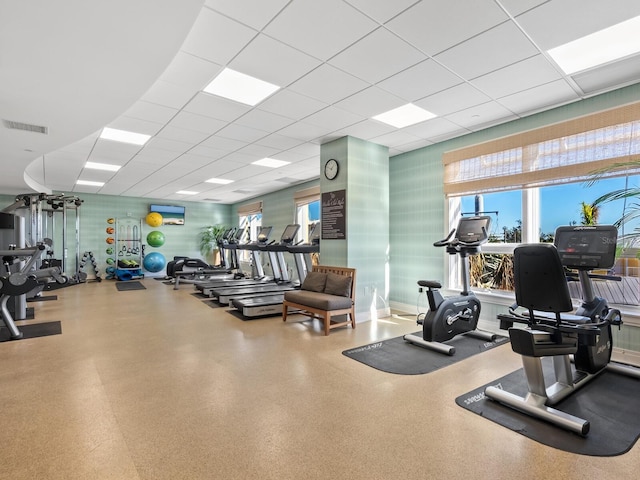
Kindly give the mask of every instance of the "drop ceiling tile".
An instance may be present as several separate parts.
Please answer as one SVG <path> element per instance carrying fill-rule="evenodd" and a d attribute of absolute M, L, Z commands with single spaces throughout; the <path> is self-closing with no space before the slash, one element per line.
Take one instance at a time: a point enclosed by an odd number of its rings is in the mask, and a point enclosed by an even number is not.
<path fill-rule="evenodd" d="M 391 148 L 393 148 L 398 145 L 403 145 L 408 143 L 420 141 L 421 139 L 402 130 L 396 130 L 396 131 L 381 135 L 377 137 L 370 139 L 371 142 Z"/>
<path fill-rule="evenodd" d="M 376 83 L 424 60 L 425 55 L 406 42 L 384 28 L 379 28 L 340 53 L 331 59 L 329 63 L 334 66 L 348 72 L 364 81 L 371 83 Z"/>
<path fill-rule="evenodd" d="M 255 108 L 241 117 L 236 122 L 237 124 L 253 128 L 267 132 L 275 131 L 288 125 L 295 123 L 293 119 Z"/>
<path fill-rule="evenodd" d="M 160 80 L 194 91 L 201 90 L 222 70 L 222 66 L 195 56 L 189 53 L 180 50 L 160 78 Z"/>
<path fill-rule="evenodd" d="M 467 107 L 481 104 L 491 100 L 488 96 L 478 90 L 468 83 L 464 83 L 427 97 L 416 102 L 415 104 L 439 116 L 443 116 L 463 109 Z"/>
<path fill-rule="evenodd" d="M 160 80 L 157 80 L 149 90 L 142 96 L 141 100 L 151 103 L 175 109 L 181 109 L 192 98 L 194 94 L 193 90 L 186 88 Z"/>
<path fill-rule="evenodd" d="M 350 136 L 366 140 L 395 131 L 395 127 L 373 120 L 368 119 L 345 128 L 334 131 L 334 134 L 342 136 Z"/>
<path fill-rule="evenodd" d="M 363 117 L 368 118 L 406 104 L 405 100 L 377 87 L 372 86 L 353 95 L 335 104 L 335 107 L 339 108 Z"/>
<path fill-rule="evenodd" d="M 317 99 L 328 104 L 332 104 L 368 87 L 369 84 L 343 71 L 325 63 L 292 84 L 289 89 L 293 91 L 309 97 Z"/>
<path fill-rule="evenodd" d="M 270 37 L 262 34 L 257 37 L 233 59 L 229 65 L 232 69 L 274 84 L 283 87 L 288 85 L 320 65 L 319 60 Z"/>
<path fill-rule="evenodd" d="M 213 10 L 221 13 L 255 29 L 260 30 L 275 17 L 278 13 L 290 0 L 269 0 L 268 2 L 262 1 L 254 2 L 249 9 L 244 2 L 239 2 L 236 0 L 206 0 L 205 5 Z"/>
<path fill-rule="evenodd" d="M 495 99 L 551 82 L 560 79 L 561 75 L 558 72 L 543 55 L 537 55 L 527 59 L 474 79 L 471 83 L 477 88 L 491 97 Z"/>
<path fill-rule="evenodd" d="M 256 35 L 256 31 L 204 6 L 182 47 L 182 50 L 195 56 L 224 66 Z"/>
<path fill-rule="evenodd" d="M 636 16 L 640 15 L 640 3 L 635 0 L 621 0 L 614 3 L 597 0 L 564 0 L 547 2 L 517 17 L 517 21 L 541 49 L 546 50 L 568 42 Z"/>
<path fill-rule="evenodd" d="M 167 125 L 173 127 L 195 131 L 208 134 L 212 134 L 225 126 L 227 122 L 213 118 L 188 112 L 183 110 L 176 114 Z"/>
<path fill-rule="evenodd" d="M 445 0 L 432 0 L 419 2 L 386 24 L 386 27 L 428 55 L 432 56 L 441 52 L 489 29 L 508 19 L 507 15 L 494 0 L 476 0 L 469 2 L 465 2 Z"/>
<path fill-rule="evenodd" d="M 188 153 L 180 156 L 165 166 L 165 168 L 168 167 L 173 168 L 182 166 L 185 173 L 197 168 L 207 165 L 211 163 L 211 159 L 203 156 Z"/>
<path fill-rule="evenodd" d="M 345 110 L 334 107 L 328 107 L 309 116 L 304 119 L 304 122 L 324 128 L 330 132 L 358 123 L 366 119 L 360 115 L 353 114 Z"/>
<path fill-rule="evenodd" d="M 272 157 L 280 153 L 282 149 L 273 148 L 253 143 L 242 148 L 237 151 L 239 153 L 248 155 L 253 156 L 258 160 L 263 158 Z"/>
<path fill-rule="evenodd" d="M 317 139 L 331 132 L 326 128 L 314 125 L 304 122 L 298 122 L 280 130 L 278 133 L 293 138 L 306 142 L 317 141 Z"/>
<path fill-rule="evenodd" d="M 280 160 L 296 163 L 308 159 L 310 156 L 293 150 L 288 150 L 286 151 L 282 151 L 278 153 L 277 158 Z M 287 165 L 286 167 L 288 172 L 292 165 Z M 316 155 L 320 154 L 319 153 L 319 146 L 315 145 L 318 151 Z"/>
<path fill-rule="evenodd" d="M 319 59 L 325 61 L 339 52 L 348 45 L 354 42 L 376 28 L 378 24 L 341 0 L 325 0 L 321 2 L 314 0 L 298 0 L 289 4 L 264 30 L 266 34 Z"/>
<path fill-rule="evenodd" d="M 382 24 L 386 22 L 406 9 L 417 2 L 419 0 L 395 0 L 391 2 L 387 0 L 347 0 L 347 2 L 371 18 Z"/>
<path fill-rule="evenodd" d="M 450 88 L 463 82 L 461 78 L 440 65 L 431 58 L 422 62 L 396 74 L 389 78 L 378 83 L 377 86 L 393 94 L 410 102 L 412 102 L 437 92 Z"/>
<path fill-rule="evenodd" d="M 525 35 L 518 28 L 513 22 L 509 21 L 460 44 L 436 56 L 436 60 L 462 77 L 469 80 L 490 72 L 507 66 L 540 53 L 537 49 Z"/>
<path fill-rule="evenodd" d="M 261 145 L 273 148 L 279 150 L 287 150 L 296 146 L 302 143 L 300 140 L 284 136 L 277 133 L 273 133 L 256 141 L 256 145 Z"/>
<path fill-rule="evenodd" d="M 151 148 L 156 148 L 169 151 L 171 152 L 182 153 L 186 152 L 192 145 L 186 142 L 182 142 L 160 137 L 153 137 L 145 144 Z"/>
<path fill-rule="evenodd" d="M 125 116 L 162 124 L 163 124 L 169 121 L 179 112 L 179 108 L 173 108 L 140 100 L 139 100 L 123 114 Z"/>
<path fill-rule="evenodd" d="M 457 112 L 446 116 L 447 119 L 456 124 L 474 131 L 493 125 L 498 121 L 505 122 L 518 118 L 510 111 L 496 102 L 487 102 L 487 103 Z"/>
<path fill-rule="evenodd" d="M 265 100 L 258 107 L 259 109 L 297 120 L 299 120 L 320 110 L 326 107 L 327 104 L 303 95 L 287 90 L 281 90 Z"/>
<path fill-rule="evenodd" d="M 206 139 L 210 134 L 187 129 L 180 128 L 168 125 L 163 128 L 156 136 L 156 138 L 162 138 L 190 144 L 190 145 L 199 143 Z"/>
<path fill-rule="evenodd" d="M 229 138 L 222 137 L 218 135 L 215 135 L 210 137 L 204 141 L 197 147 L 191 150 L 194 154 L 200 147 L 207 147 L 216 150 L 220 151 L 224 151 L 228 153 L 239 149 L 245 146 L 246 142 L 233 139 Z"/>
<path fill-rule="evenodd" d="M 119 117 L 109 124 L 108 126 L 112 128 L 138 133 L 149 135 L 156 135 L 164 125 L 162 123 L 152 122 L 135 118 L 124 116 Z"/>
<path fill-rule="evenodd" d="M 93 156 L 108 158 L 130 158 L 140 151 L 142 147 L 141 146 L 101 139 L 99 139 L 95 144 L 91 154 Z M 151 142 L 147 142 L 148 145 Z"/>
<path fill-rule="evenodd" d="M 199 92 L 193 98 L 184 108 L 185 111 L 214 118 L 225 121 L 233 121 L 245 113 L 252 109 L 250 106 L 229 100 L 210 94 Z"/>
<path fill-rule="evenodd" d="M 131 162 L 138 163 L 142 163 L 162 166 L 175 158 L 180 154 L 173 151 L 157 148 L 150 146 L 146 146 L 136 156 L 131 159 Z"/>
<path fill-rule="evenodd" d="M 235 140 L 247 143 L 252 143 L 266 136 L 267 132 L 242 125 L 234 123 L 228 125 L 216 133 L 216 136 Z"/>
<path fill-rule="evenodd" d="M 564 80 L 559 80 L 542 85 L 501 98 L 498 102 L 506 108 L 520 116 L 528 115 L 545 109 L 551 106 L 560 105 L 579 100 L 579 97 L 573 88 Z"/>
<path fill-rule="evenodd" d="M 511 16 L 515 17 L 542 4 L 547 2 L 547 0 L 501 0 L 501 4 L 507 11 Z"/>
<path fill-rule="evenodd" d="M 188 151 L 192 154 L 203 156 L 208 158 L 211 160 L 215 160 L 223 157 L 235 149 L 239 148 L 235 142 L 233 148 L 216 148 L 209 146 L 205 146 L 203 141 L 203 144 L 197 145 Z"/>
<path fill-rule="evenodd" d="M 444 135 L 458 135 L 470 132 L 466 129 L 462 128 L 458 125 L 444 118 L 437 117 L 426 121 L 416 125 L 404 128 L 404 131 L 421 139 L 427 140 L 431 143 L 436 143 L 433 139 L 442 137 Z"/>

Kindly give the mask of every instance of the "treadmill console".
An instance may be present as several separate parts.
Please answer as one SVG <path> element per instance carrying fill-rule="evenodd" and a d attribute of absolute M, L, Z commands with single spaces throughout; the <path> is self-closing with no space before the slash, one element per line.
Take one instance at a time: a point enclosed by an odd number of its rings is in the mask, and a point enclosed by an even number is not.
<path fill-rule="evenodd" d="M 261 227 L 258 233 L 257 237 L 257 241 L 260 243 L 266 243 L 268 240 L 271 233 L 272 228 L 273 227 L 270 226 L 266 227 Z"/>
<path fill-rule="evenodd" d="M 565 226 L 557 228 L 554 242 L 559 254 L 563 265 L 568 268 L 581 270 L 606 269 L 614 266 L 617 241 L 617 227 L 610 225 L 597 225 L 595 226 Z"/>
<path fill-rule="evenodd" d="M 295 224 L 291 224 L 286 226 L 286 227 L 282 234 L 280 242 L 282 244 L 289 244 L 294 241 L 298 231 L 301 225 Z"/>

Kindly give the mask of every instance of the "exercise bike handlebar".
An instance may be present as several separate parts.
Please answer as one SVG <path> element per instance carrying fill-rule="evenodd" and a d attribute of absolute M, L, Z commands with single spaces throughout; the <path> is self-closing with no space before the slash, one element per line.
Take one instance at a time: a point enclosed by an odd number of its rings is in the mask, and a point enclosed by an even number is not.
<path fill-rule="evenodd" d="M 477 247 L 487 242 L 488 240 L 488 236 L 485 228 L 482 226 L 482 237 L 479 239 L 474 241 L 468 242 L 458 238 L 451 239 L 457 229 L 453 229 L 445 239 L 436 242 L 435 241 L 433 245 L 437 247 L 450 246 Z"/>
<path fill-rule="evenodd" d="M 439 241 L 434 242 L 433 246 L 440 247 L 450 245 L 450 240 L 456 231 L 456 229 L 452 229 L 446 238 Z"/>

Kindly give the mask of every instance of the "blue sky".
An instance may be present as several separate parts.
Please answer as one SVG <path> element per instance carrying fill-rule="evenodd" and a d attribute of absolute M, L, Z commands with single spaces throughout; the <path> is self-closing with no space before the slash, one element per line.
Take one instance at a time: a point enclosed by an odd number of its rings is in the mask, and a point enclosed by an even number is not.
<path fill-rule="evenodd" d="M 582 202 L 590 203 L 600 196 L 611 191 L 625 188 L 625 177 L 611 179 L 601 180 L 590 186 L 580 183 L 560 185 L 541 189 L 541 228 L 544 233 L 553 233 L 558 226 L 568 225 L 572 222 L 581 223 L 580 211 Z M 516 226 L 516 221 L 522 219 L 521 208 L 521 194 L 518 190 L 484 195 L 484 211 L 498 211 L 498 215 L 492 215 L 492 233 L 501 232 L 504 227 L 511 228 Z M 618 201 L 601 206 L 598 224 L 611 224 L 623 215 L 624 207 L 624 201 Z M 469 213 L 474 211 L 474 197 L 463 197 L 462 212 Z M 637 186 L 640 182 L 640 176 L 629 177 L 629 187 Z M 628 199 L 626 206 L 627 210 L 634 204 L 639 204 L 640 200 Z M 627 225 L 626 232 L 630 231 Z"/>

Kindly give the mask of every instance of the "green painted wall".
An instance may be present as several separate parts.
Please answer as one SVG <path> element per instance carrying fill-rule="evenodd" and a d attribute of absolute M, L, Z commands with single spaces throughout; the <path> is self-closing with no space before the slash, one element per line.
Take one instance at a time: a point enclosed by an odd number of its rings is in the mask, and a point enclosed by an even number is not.
<path fill-rule="evenodd" d="M 329 239 L 321 241 L 321 262 L 326 265 L 348 266 L 356 269 L 356 313 L 359 319 L 368 319 L 380 310 L 388 308 L 389 282 L 389 160 L 387 147 L 352 137 L 344 137 L 321 146 L 321 165 L 331 158 L 338 160 L 340 168 L 338 177 L 332 181 L 322 177 L 320 186 L 323 193 L 346 190 L 346 239 Z"/>
<path fill-rule="evenodd" d="M 414 306 L 417 298 L 417 279 L 444 280 L 444 250 L 433 246 L 433 242 L 446 236 L 445 209 L 445 199 L 443 191 L 443 171 L 441 157 L 444 152 L 578 117 L 640 100 L 640 83 L 595 97 L 571 104 L 410 152 L 392 157 L 389 162 L 390 188 L 390 212 L 391 282 L 390 301 L 400 305 Z M 640 329 L 626 326 L 616 336 L 620 347 L 640 351 Z M 483 301 L 482 321 L 496 326 L 495 313 L 506 311 L 506 306 Z"/>
<path fill-rule="evenodd" d="M 162 253 L 169 262 L 175 256 L 187 256 L 200 258 L 198 234 L 203 226 L 214 224 L 231 225 L 231 206 L 196 202 L 171 202 L 155 199 L 88 194 L 79 194 L 78 197 L 84 201 L 79 209 L 80 225 L 80 255 L 86 251 L 92 251 L 96 259 L 101 275 L 105 274 L 107 254 L 106 231 L 108 218 L 133 218 L 142 220 L 142 240 L 146 244 L 146 235 L 153 230 L 158 230 L 164 233 L 166 240 L 163 246 L 156 248 L 146 246 L 145 253 L 156 251 Z M 185 205 L 185 225 L 181 226 L 174 225 L 151 228 L 144 221 L 151 203 Z M 75 257 L 75 214 L 69 214 L 67 221 L 67 274 L 74 275 L 76 266 Z M 54 258 L 61 258 L 62 253 L 62 218 L 60 214 L 55 214 Z M 14 196 L 0 196 L 0 209 L 13 203 Z M 91 277 L 93 273 L 91 265 L 87 265 L 86 271 Z M 164 271 L 157 273 L 164 275 Z"/>

